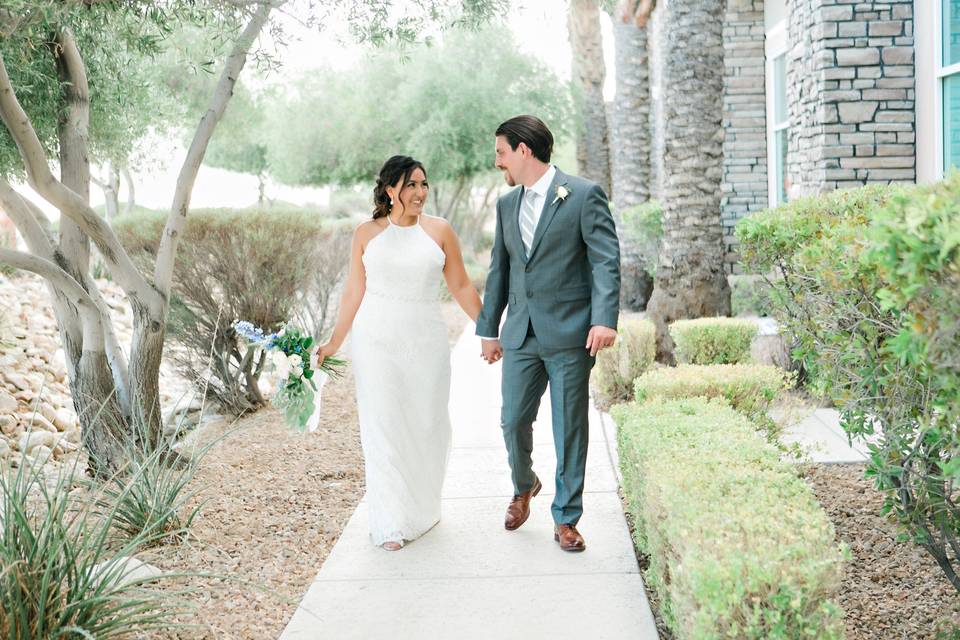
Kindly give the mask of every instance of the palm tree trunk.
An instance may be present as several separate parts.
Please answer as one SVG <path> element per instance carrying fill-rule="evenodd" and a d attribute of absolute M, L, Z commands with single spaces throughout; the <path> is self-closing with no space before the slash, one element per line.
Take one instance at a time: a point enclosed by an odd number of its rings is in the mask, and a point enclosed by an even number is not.
<path fill-rule="evenodd" d="M 614 214 L 620 231 L 621 271 L 621 307 L 632 310 L 644 310 L 653 287 L 653 280 L 647 268 L 655 264 L 656 256 L 648 249 L 646 255 L 623 229 L 622 216 L 624 211 L 647 201 L 650 197 L 650 152 L 651 139 L 650 116 L 650 91 L 646 28 L 636 25 L 632 2 L 623 3 L 612 16 L 616 61 L 616 88 L 611 131 L 612 153 L 612 190 Z"/>
<path fill-rule="evenodd" d="M 663 121 L 664 130 L 663 235 L 653 293 L 647 311 L 657 326 L 658 358 L 672 360 L 672 342 L 667 331 L 667 325 L 677 319 L 730 314 L 730 293 L 723 265 L 724 251 L 720 206 L 723 153 L 722 104 L 724 70 L 723 25 L 725 0 L 671 0 L 665 9 L 663 41 L 667 49 L 662 51 Z"/>
<path fill-rule="evenodd" d="M 611 189 L 610 155 L 607 118 L 603 95 L 605 71 L 597 0 L 571 0 L 568 16 L 568 25 L 572 54 L 573 87 L 577 117 L 577 162 L 580 175 L 597 183 L 609 194 Z"/>

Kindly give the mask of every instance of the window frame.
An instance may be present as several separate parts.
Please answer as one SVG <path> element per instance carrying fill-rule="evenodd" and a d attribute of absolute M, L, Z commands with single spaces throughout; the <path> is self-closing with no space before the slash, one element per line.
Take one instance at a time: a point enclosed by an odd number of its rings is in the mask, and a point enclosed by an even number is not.
<path fill-rule="evenodd" d="M 944 87 L 946 78 L 960 74 L 960 62 L 943 67 L 944 57 L 943 43 L 944 23 L 944 3 L 950 0 L 936 0 L 934 17 L 936 26 L 934 30 L 934 70 L 936 101 L 938 116 L 935 123 L 936 160 L 937 174 L 941 179 L 945 176 L 947 169 L 945 154 L 946 150 L 944 138 L 946 114 L 944 100 Z"/>
<path fill-rule="evenodd" d="M 789 104 L 784 105 L 786 109 L 786 120 L 782 123 L 775 123 L 776 105 L 775 60 L 784 56 L 784 86 L 787 90 L 787 55 L 789 49 L 787 39 L 787 20 L 783 19 L 766 32 L 765 42 L 766 129 L 767 151 L 768 206 L 775 207 L 787 201 L 787 197 L 780 203 L 779 196 L 782 186 L 777 184 L 777 165 L 779 157 L 776 151 L 776 140 L 779 133 L 790 128 Z M 785 177 L 787 169 L 785 164 L 782 171 Z M 787 140 L 789 145 L 789 134 Z"/>

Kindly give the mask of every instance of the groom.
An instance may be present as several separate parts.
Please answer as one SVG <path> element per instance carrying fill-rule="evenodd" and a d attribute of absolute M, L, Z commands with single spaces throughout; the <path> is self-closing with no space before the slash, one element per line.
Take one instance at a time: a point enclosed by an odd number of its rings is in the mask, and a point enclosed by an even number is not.
<path fill-rule="evenodd" d="M 505 529 L 516 530 L 529 518 L 529 502 L 543 487 L 532 469 L 532 426 L 548 381 L 557 461 L 556 493 L 552 506 L 556 540 L 564 551 L 583 551 L 586 545 L 576 526 L 582 514 L 582 498 L 588 441 L 588 380 L 597 352 L 615 343 L 620 282 L 618 239 L 606 196 L 599 186 L 582 178 L 566 175 L 550 164 L 554 138 L 545 124 L 535 116 L 523 115 L 502 123 L 496 131 L 496 164 L 509 186 L 521 186 L 498 199 L 496 232 L 482 310 L 476 322 L 484 359 L 491 363 L 503 358 L 501 424 L 508 454 L 515 494 L 505 516 Z M 509 311 L 498 340 L 500 320 L 506 307 Z"/>

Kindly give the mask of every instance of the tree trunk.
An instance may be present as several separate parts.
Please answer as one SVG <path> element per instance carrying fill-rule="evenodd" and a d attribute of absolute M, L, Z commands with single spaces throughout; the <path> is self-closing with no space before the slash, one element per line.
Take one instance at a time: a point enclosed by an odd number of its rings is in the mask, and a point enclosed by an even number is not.
<path fill-rule="evenodd" d="M 650 175 L 650 95 L 646 29 L 637 26 L 633 21 L 617 12 L 613 17 L 613 27 L 616 62 L 616 90 L 611 131 L 611 141 L 613 145 L 612 164 L 613 183 L 612 200 L 618 210 L 629 208 L 646 202 L 650 197 L 649 185 Z"/>
<path fill-rule="evenodd" d="M 131 172 L 124 166 L 122 173 L 127 185 L 127 200 L 125 205 L 124 214 L 128 215 L 133 212 L 135 205 L 135 186 Z"/>
<path fill-rule="evenodd" d="M 84 442 L 92 456 L 91 469 L 103 475 L 123 462 L 121 444 L 126 446 L 133 435 L 145 446 L 157 446 L 161 435 L 159 373 L 176 248 L 189 208 L 190 194 L 208 142 L 223 113 L 252 44 L 265 25 L 274 3 L 260 3 L 227 59 L 215 92 L 197 129 L 182 168 L 158 255 L 152 284 L 137 269 L 108 224 L 89 207 L 89 164 L 87 153 L 88 92 L 83 61 L 68 30 L 57 33 L 51 46 L 64 84 L 65 116 L 60 125 L 62 180 L 57 180 L 50 170 L 48 158 L 28 115 L 19 103 L 0 52 L 0 118 L 18 147 L 30 186 L 61 212 L 61 245 L 57 249 L 40 224 L 43 215 L 25 204 L 17 209 L 15 223 L 31 244 L 31 254 L 0 250 L 0 262 L 39 273 L 57 293 L 54 302 L 63 339 L 74 402 L 82 425 Z M 105 306 L 89 277 L 89 238 L 94 240 L 115 282 L 123 289 L 134 312 L 134 331 L 129 370 L 129 411 L 123 410 L 121 403 L 128 382 L 119 348 L 107 327 L 110 319 Z M 22 205 L 22 199 L 0 179 L 0 198 Z M 108 363 L 107 348 L 116 362 Z"/>
<path fill-rule="evenodd" d="M 119 214 L 119 200 L 120 174 L 117 168 L 112 162 L 108 162 L 106 180 L 104 184 L 105 208 L 105 216 L 108 222 L 112 222 Z"/>
<path fill-rule="evenodd" d="M 621 270 L 621 307 L 637 311 L 645 309 L 654 281 L 647 270 L 656 263 L 657 255 L 646 255 L 622 226 L 622 212 L 649 200 L 651 130 L 650 125 L 650 94 L 647 46 L 647 29 L 637 26 L 629 7 L 622 6 L 613 14 L 613 27 L 616 61 L 616 89 L 611 130 L 613 183 L 612 192 L 614 213 L 620 230 Z"/>
<path fill-rule="evenodd" d="M 663 61 L 664 118 L 663 235 L 653 293 L 647 311 L 657 325 L 658 359 L 672 361 L 672 342 L 667 331 L 667 325 L 677 319 L 730 315 L 730 293 L 723 265 L 724 251 L 720 210 L 722 167 L 722 101 L 724 70 L 724 54 L 722 32 L 723 0 L 671 0 L 666 8 L 663 38 L 668 50 L 662 51 Z"/>
<path fill-rule="evenodd" d="M 577 136 L 576 140 L 578 171 L 582 176 L 597 183 L 609 194 L 611 190 L 610 155 L 606 112 L 603 95 L 605 71 L 597 0 L 571 0 L 568 16 L 568 27 L 572 53 L 572 68 L 573 88 L 577 118 Z"/>
<path fill-rule="evenodd" d="M 258 180 L 258 207 L 263 208 L 266 203 L 266 176 L 264 172 L 260 172 L 257 176 Z"/>
<path fill-rule="evenodd" d="M 126 438 L 125 419 L 113 374 L 104 348 L 91 349 L 87 344 L 68 344 L 69 336 L 64 341 L 65 351 L 80 352 L 76 367 L 76 375 L 70 379 L 71 394 L 89 456 L 88 469 L 94 473 L 107 473 L 115 471 L 123 461 L 117 456 Z M 54 38 L 51 46 L 62 85 L 62 115 L 58 124 L 61 183 L 89 205 L 91 175 L 88 149 L 89 129 L 89 90 L 84 65 L 72 34 L 62 29 Z M 89 236 L 61 209 L 59 264 L 85 290 L 89 291 L 90 245 Z M 103 328 L 99 327 L 100 340 L 103 340 Z M 109 316 L 105 314 L 104 320 L 109 323 Z"/>

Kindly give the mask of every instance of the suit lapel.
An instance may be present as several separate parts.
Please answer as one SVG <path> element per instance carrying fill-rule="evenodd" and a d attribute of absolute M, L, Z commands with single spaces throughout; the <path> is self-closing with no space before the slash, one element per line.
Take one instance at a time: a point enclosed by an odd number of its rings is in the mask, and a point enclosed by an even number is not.
<path fill-rule="evenodd" d="M 524 263 L 528 261 L 520 230 L 519 219 L 520 207 L 522 202 L 524 189 L 521 187 L 515 190 L 516 196 L 516 203 L 510 207 L 511 213 L 509 216 L 509 235 L 504 236 L 513 239 L 512 246 L 515 247 Z"/>
<path fill-rule="evenodd" d="M 546 231 L 553 219 L 557 211 L 564 201 L 557 198 L 557 187 L 565 184 L 567 180 L 567 176 L 557 169 L 556 173 L 547 192 L 546 201 L 534 234 L 529 259 L 532 259 Z"/>

